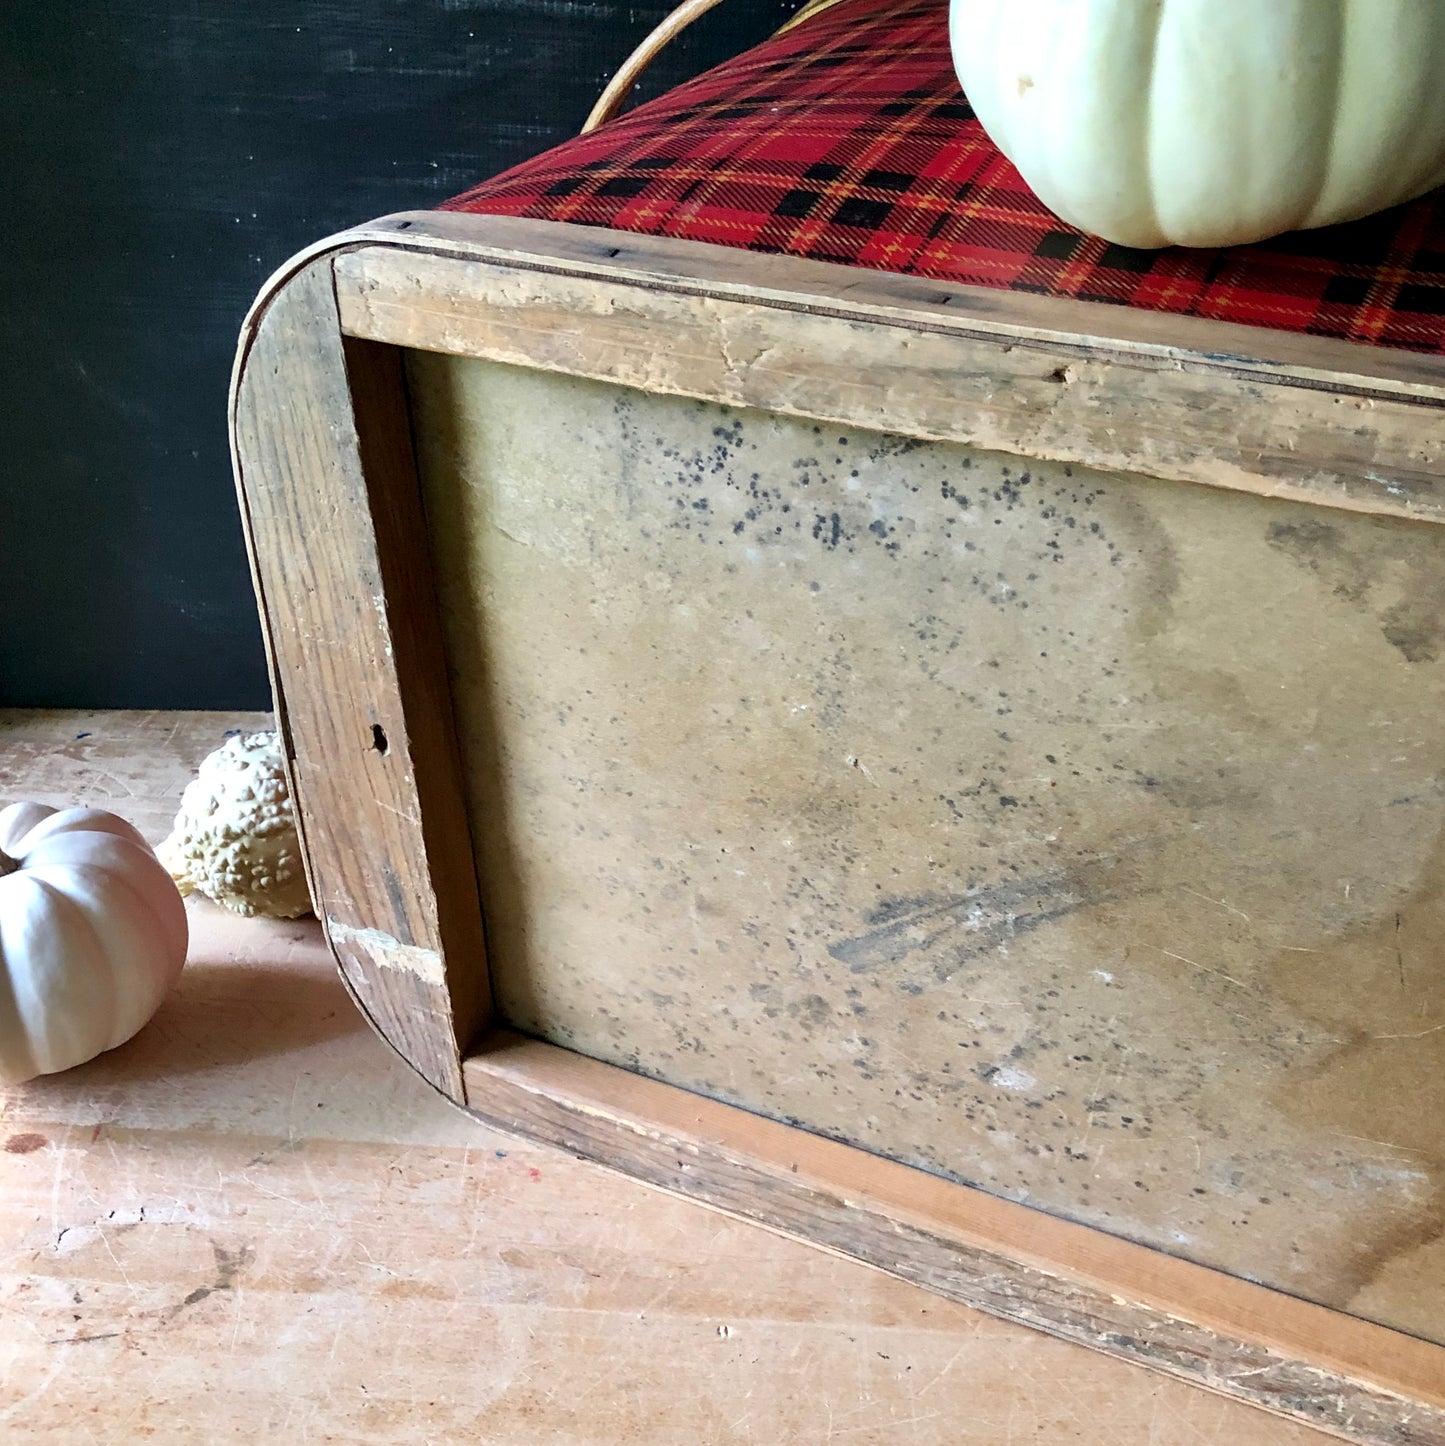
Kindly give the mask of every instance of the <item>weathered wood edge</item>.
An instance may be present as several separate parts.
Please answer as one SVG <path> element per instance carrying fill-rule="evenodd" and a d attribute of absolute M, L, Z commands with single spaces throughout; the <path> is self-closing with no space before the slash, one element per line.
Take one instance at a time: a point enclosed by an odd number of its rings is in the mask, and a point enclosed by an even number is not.
<path fill-rule="evenodd" d="M 663 392 L 934 440 L 1415 520 L 1445 522 L 1445 481 L 1437 455 L 1445 445 L 1445 369 L 1416 357 L 1408 365 L 1431 381 L 1400 381 L 1395 353 L 1263 331 L 1259 341 L 1334 367 L 1226 357 L 1173 345 L 1025 326 L 1014 313 L 1037 298 L 929 283 L 850 268 L 514 218 L 445 216 L 446 236 L 426 214 L 394 223 L 406 231 L 337 258 L 338 297 L 345 331 L 389 344 L 494 360 Z M 1129 309 L 1050 301 L 1059 310 L 1139 324 Z"/>
<path fill-rule="evenodd" d="M 638 1180 L 856 1259 L 975 1308 L 1150 1367 L 1351 1439 L 1387 1446 L 1445 1443 L 1445 1348 L 1396 1332 L 929 1175 L 545 1043 L 498 1030 L 465 1063 L 470 1111 L 493 1124 L 570 1151 Z"/>
<path fill-rule="evenodd" d="M 230 420 L 237 490 L 313 899 L 346 983 L 375 1029 L 433 1086 L 459 1103 L 465 1095 L 460 1053 L 490 1017 L 485 951 L 470 832 L 462 803 L 461 773 L 398 352 L 341 336 L 328 243 L 322 243 L 273 278 L 245 322 L 233 379 Z"/>
<path fill-rule="evenodd" d="M 445 211 L 419 211 L 382 217 L 357 230 L 357 236 L 479 259 L 530 259 L 556 270 L 569 266 L 578 274 L 680 283 L 712 293 L 795 310 L 808 297 L 808 309 L 822 313 L 837 304 L 845 315 L 870 314 L 897 322 L 1022 345 L 1073 346 L 1081 353 L 1136 353 L 1201 371 L 1258 376 L 1284 384 L 1352 389 L 1383 395 L 1413 395 L 1445 405 L 1445 357 L 1204 318 L 971 285 L 676 238 L 528 218 Z"/>

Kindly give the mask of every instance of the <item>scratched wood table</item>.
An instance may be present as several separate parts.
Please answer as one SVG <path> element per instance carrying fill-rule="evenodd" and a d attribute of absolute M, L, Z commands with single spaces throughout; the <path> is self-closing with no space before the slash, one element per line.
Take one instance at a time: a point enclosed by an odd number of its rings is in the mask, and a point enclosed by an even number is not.
<path fill-rule="evenodd" d="M 1144 1446 L 1301 1446 L 1326 1439 L 1313 1430 L 1100 1354 L 982 1315 L 859 1265 L 738 1222 L 570 1157 L 487 1129 L 438 1098 L 374 1036 L 346 997 L 315 923 L 244 922 L 193 900 L 191 958 L 178 990 L 133 1043 L 65 1075 L 0 1092 L 0 1432 L 6 1442 L 99 1443 L 229 1441 L 683 1443 L 886 1442 L 893 1446 L 1017 1442 Z M 0 796 L 114 807 L 159 839 L 196 762 L 232 728 L 261 726 L 261 715 L 0 713 Z"/>

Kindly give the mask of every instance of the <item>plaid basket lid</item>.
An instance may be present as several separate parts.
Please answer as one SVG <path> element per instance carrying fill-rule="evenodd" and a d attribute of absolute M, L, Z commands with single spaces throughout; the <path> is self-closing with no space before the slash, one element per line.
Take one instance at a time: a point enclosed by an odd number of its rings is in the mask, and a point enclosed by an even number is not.
<path fill-rule="evenodd" d="M 593 132 L 565 143 L 445 203 L 445 210 L 530 217 L 674 237 L 990 287 L 1121 305 L 1445 355 L 1445 189 L 1362 221 L 1229 249 L 1139 251 L 1086 235 L 1051 214 L 982 131 L 960 89 L 950 60 L 946 0 L 847 0 Z"/>

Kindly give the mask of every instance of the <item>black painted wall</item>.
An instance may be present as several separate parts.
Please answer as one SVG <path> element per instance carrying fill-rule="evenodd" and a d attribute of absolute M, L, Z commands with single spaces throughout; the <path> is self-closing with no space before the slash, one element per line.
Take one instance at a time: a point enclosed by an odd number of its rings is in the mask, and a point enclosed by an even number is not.
<path fill-rule="evenodd" d="M 574 133 L 610 72 L 670 7 L 653 1 L 631 7 L 563 0 L 0 0 L 0 175 L 5 203 L 0 296 L 0 706 L 241 708 L 270 706 L 263 657 L 234 502 L 225 435 L 226 389 L 239 320 L 270 270 L 309 241 L 375 215 L 432 204 Z M 652 94 L 763 38 L 798 0 L 729 0 L 676 42 L 640 91 Z"/>

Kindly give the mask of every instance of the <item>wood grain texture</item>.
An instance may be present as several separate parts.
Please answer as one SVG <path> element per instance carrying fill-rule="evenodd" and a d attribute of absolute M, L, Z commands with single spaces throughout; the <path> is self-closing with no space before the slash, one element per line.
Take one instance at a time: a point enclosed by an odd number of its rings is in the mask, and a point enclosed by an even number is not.
<path fill-rule="evenodd" d="M 384 1047 L 349 1004 L 318 925 L 235 919 L 200 899 L 190 902 L 191 961 L 153 1024 L 122 1048 L 60 1076 L 0 1091 L 0 1433 L 15 1446 L 191 1446 L 198 1438 L 225 1443 L 496 1440 L 514 1446 L 634 1446 L 638 1441 L 723 1446 L 825 1441 L 841 1446 L 996 1446 L 1006 1441 L 1088 1446 L 1323 1446 L 1323 1434 L 1153 1373 L 977 1313 L 860 1265 L 737 1222 L 543 1146 L 498 1133 L 445 1104 Z M 0 803 L 17 796 L 119 808 L 153 840 L 164 834 L 195 764 L 231 730 L 266 726 L 263 715 L 11 713 L 0 715 Z"/>
<path fill-rule="evenodd" d="M 446 216 L 397 220 L 401 239 L 337 255 L 338 303 L 347 333 L 399 345 L 516 363 L 681 395 L 1027 455 L 1405 517 L 1445 520 L 1440 467 L 1445 371 L 1438 358 L 1381 355 L 1377 349 L 1182 318 L 1147 318 L 1126 308 L 1052 301 L 711 247 L 510 218 Z"/>
<path fill-rule="evenodd" d="M 920 1176 L 916 1172 L 537 1041 L 498 1031 L 467 1064 L 470 1108 L 483 1117 L 741 1217 L 811 1240 L 977 1308 L 1150 1366 L 1362 1441 L 1396 1444 L 1445 1441 L 1445 1350 L 988 1196 Z"/>
<path fill-rule="evenodd" d="M 262 302 L 243 336 L 233 406 L 237 479 L 314 900 L 357 1001 L 382 1032 L 431 1083 L 454 1099 L 461 1096 L 460 1051 L 487 1017 L 485 958 L 470 838 L 458 790 L 459 766 L 397 357 L 385 348 L 343 341 L 337 326 L 329 263 L 305 266 Z"/>
<path fill-rule="evenodd" d="M 770 306 L 804 306 L 824 313 L 842 309 L 870 317 L 944 325 L 949 330 L 1018 343 L 1049 342 L 1077 349 L 1136 352 L 1204 372 L 1245 373 L 1301 385 L 1350 386 L 1392 394 L 1440 399 L 1445 393 L 1445 358 L 1296 332 L 940 280 L 681 239 L 526 218 L 441 211 L 412 211 L 381 217 L 330 239 L 334 250 L 376 244 L 476 261 L 507 260 L 537 269 L 698 289 Z"/>

